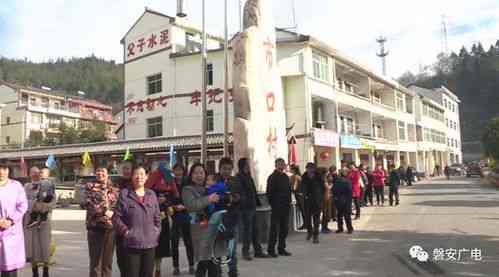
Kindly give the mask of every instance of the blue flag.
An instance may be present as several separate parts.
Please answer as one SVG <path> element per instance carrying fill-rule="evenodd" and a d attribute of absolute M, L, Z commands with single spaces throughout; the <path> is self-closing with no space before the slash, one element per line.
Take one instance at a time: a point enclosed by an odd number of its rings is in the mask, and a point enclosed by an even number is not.
<path fill-rule="evenodd" d="M 176 153 L 174 149 L 174 145 L 172 145 L 174 144 L 170 145 L 169 154 L 170 152 L 170 168 L 172 169 L 173 167 L 176 163 Z"/>
<path fill-rule="evenodd" d="M 52 169 L 56 167 L 56 163 L 55 156 L 51 154 L 50 154 L 47 159 L 45 163 L 45 166 L 49 168 L 50 169 Z"/>

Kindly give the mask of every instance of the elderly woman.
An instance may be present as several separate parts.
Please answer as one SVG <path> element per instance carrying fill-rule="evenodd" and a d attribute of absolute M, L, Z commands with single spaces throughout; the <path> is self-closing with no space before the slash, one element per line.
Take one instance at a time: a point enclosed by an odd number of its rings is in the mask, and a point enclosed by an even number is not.
<path fill-rule="evenodd" d="M 16 277 L 18 269 L 24 267 L 26 258 L 25 253 L 23 225 L 23 218 L 28 206 L 26 195 L 22 185 L 18 182 L 9 178 L 9 169 L 5 163 L 0 162 L 0 267 L 1 277 Z"/>
<path fill-rule="evenodd" d="M 50 189 L 55 191 L 54 185 L 48 180 L 42 180 L 41 172 L 38 167 L 32 167 L 30 170 L 30 176 L 31 182 L 26 184 L 25 187 L 26 194 L 29 202 L 27 215 L 34 213 L 48 213 L 47 220 L 37 226 L 25 229 L 26 235 L 26 247 L 28 259 L 31 261 L 32 267 L 33 277 L 39 277 L 39 265 L 43 266 L 43 277 L 49 277 L 49 267 L 51 236 L 51 213 L 56 205 L 56 199 L 54 196 L 49 203 L 44 202 L 39 196 L 42 191 L 42 186 L 50 187 Z M 48 171 L 48 169 L 43 170 Z"/>
<path fill-rule="evenodd" d="M 133 169 L 132 182 L 132 187 L 125 188 L 121 191 L 115 215 L 113 219 L 117 231 L 123 238 L 123 243 L 126 248 L 127 258 L 128 264 L 126 276 L 133 277 L 152 277 L 154 268 L 155 256 L 155 250 L 158 244 L 161 226 L 160 210 L 157 196 L 154 191 L 145 187 L 145 184 L 148 178 L 145 168 L 142 166 L 138 166 Z"/>
<path fill-rule="evenodd" d="M 112 222 L 113 209 L 116 205 L 118 197 L 118 189 L 114 187 L 109 179 L 108 173 L 105 167 L 100 166 L 96 168 L 95 174 L 96 176 L 96 182 L 87 184 L 87 197 L 85 205 L 87 210 L 86 219 L 88 245 L 90 260 L 90 264 L 89 277 L 112 277 L 112 266 L 114 250 L 114 230 Z"/>
<path fill-rule="evenodd" d="M 208 195 L 205 185 L 207 173 L 204 165 L 197 163 L 192 166 L 189 173 L 188 184 L 183 188 L 182 195 L 184 205 L 191 214 L 203 214 L 207 207 L 212 203 L 217 203 L 219 200 L 219 196 L 215 193 Z M 191 229 L 194 253 L 194 258 L 197 263 L 197 266 L 195 274 L 196 277 L 205 277 L 207 272 L 209 277 L 217 277 L 218 268 L 217 265 L 212 262 L 212 251 L 215 238 L 210 232 L 207 225 L 202 223 L 204 222 L 196 219 L 199 217 L 195 216 L 191 222 Z"/>

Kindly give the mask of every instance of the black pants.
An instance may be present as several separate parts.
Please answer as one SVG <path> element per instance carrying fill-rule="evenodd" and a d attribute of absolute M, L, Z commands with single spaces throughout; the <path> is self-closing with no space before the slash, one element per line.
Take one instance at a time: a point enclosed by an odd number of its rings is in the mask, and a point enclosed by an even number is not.
<path fill-rule="evenodd" d="M 381 203 L 383 204 L 384 202 L 384 187 L 382 186 L 378 186 L 374 187 L 374 188 L 376 196 L 376 201 L 378 205 Z"/>
<path fill-rule="evenodd" d="M 310 203 L 305 202 L 306 218 L 306 225 L 308 234 L 314 236 L 314 238 L 318 237 L 319 233 L 319 228 L 321 223 L 320 218 L 321 209 L 315 209 L 310 207 Z"/>
<path fill-rule="evenodd" d="M 89 277 L 112 277 L 113 251 L 114 253 L 114 241 L 115 235 L 113 229 L 92 229 L 87 232 L 88 245 L 90 262 L 90 270 Z"/>
<path fill-rule="evenodd" d="M 361 202 L 360 204 L 361 200 L 360 197 L 357 197 L 353 198 L 353 199 L 356 211 L 355 215 L 356 217 L 360 217 L 361 209 Z"/>
<path fill-rule="evenodd" d="M 125 251 L 127 251 L 128 267 L 126 277 L 152 277 L 153 275 L 155 256 L 155 248 L 145 249 L 135 249 L 129 248 Z"/>
<path fill-rule="evenodd" d="M 219 275 L 219 267 L 210 260 L 206 260 L 204 261 L 200 261 L 197 265 L 196 271 L 195 273 L 195 277 L 205 277 L 207 272 L 208 276 L 209 277 L 218 277 Z"/>
<path fill-rule="evenodd" d="M 0 276 L 3 277 L 17 277 L 17 270 L 12 270 L 14 271 L 2 271 Z"/>
<path fill-rule="evenodd" d="M 258 235 L 256 223 L 256 211 L 252 209 L 250 210 L 242 210 L 241 213 L 242 235 L 243 244 L 242 251 L 243 255 L 248 255 L 249 253 L 250 246 L 252 243 L 254 250 L 254 254 L 262 254 L 262 248 L 260 244 L 258 239 Z"/>
<path fill-rule="evenodd" d="M 393 205 L 393 199 L 395 196 L 395 203 L 398 204 L 399 202 L 399 187 L 397 186 L 390 186 L 389 189 L 389 201 L 390 205 Z"/>
<path fill-rule="evenodd" d="M 177 222 L 173 222 L 172 227 L 172 259 L 174 268 L 179 268 L 179 247 L 180 237 L 182 237 L 186 251 L 188 262 L 190 267 L 194 266 L 194 259 L 193 248 L 190 223 L 188 222 L 183 223 Z"/>
<path fill-rule="evenodd" d="M 127 263 L 127 257 L 126 248 L 124 244 L 124 238 L 120 235 L 116 235 L 115 239 L 116 245 L 116 256 L 118 267 L 120 271 L 120 275 L 121 277 L 125 277 L 126 275 L 128 261 Z"/>
<path fill-rule="evenodd" d="M 351 202 L 350 204 L 338 206 L 336 207 L 338 216 L 337 221 L 338 230 L 343 232 L 343 220 L 345 221 L 347 228 L 348 231 L 353 230 L 351 215 Z"/>
<path fill-rule="evenodd" d="M 408 176 L 406 181 L 407 181 L 408 186 L 412 186 L 413 178 L 413 176 Z"/>
<path fill-rule="evenodd" d="M 278 246 L 278 251 L 280 252 L 286 250 L 286 239 L 288 234 L 289 222 L 289 209 L 286 210 L 274 211 L 271 212 L 271 218 L 269 238 L 268 249 L 268 253 L 275 253 L 275 246 L 277 242 L 277 239 L 279 239 Z"/>
<path fill-rule="evenodd" d="M 367 207 L 367 203 L 369 203 L 372 207 L 373 203 L 373 189 L 372 184 L 371 186 L 367 186 L 364 191 L 364 203 Z"/>

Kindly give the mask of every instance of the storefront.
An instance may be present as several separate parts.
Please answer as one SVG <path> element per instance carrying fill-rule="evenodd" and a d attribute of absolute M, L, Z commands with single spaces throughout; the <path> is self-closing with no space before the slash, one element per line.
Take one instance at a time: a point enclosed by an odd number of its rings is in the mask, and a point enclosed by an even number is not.
<path fill-rule="evenodd" d="M 341 145 L 340 153 L 341 155 L 341 159 L 348 163 L 353 162 L 356 164 L 360 164 L 359 149 L 361 149 L 361 143 L 360 138 L 354 135 L 341 135 L 340 141 Z"/>

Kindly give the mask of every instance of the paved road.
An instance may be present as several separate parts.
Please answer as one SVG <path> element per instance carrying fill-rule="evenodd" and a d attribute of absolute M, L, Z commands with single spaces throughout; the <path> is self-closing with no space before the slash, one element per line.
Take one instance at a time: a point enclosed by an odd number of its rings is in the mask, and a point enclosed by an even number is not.
<path fill-rule="evenodd" d="M 405 276 L 499 276 L 499 191 L 490 187 L 481 185 L 479 179 L 458 179 L 421 182 L 412 187 L 402 187 L 401 192 L 401 205 L 397 207 L 369 207 L 363 209 L 361 220 L 353 222 L 356 231 L 353 235 L 341 234 L 322 235 L 320 245 L 314 245 L 305 241 L 305 233 L 294 233 L 289 240 L 289 250 L 293 252 L 293 257 L 253 261 L 240 263 L 241 276 L 289 277 L 352 276 L 398 277 Z M 57 265 L 52 276 L 60 277 L 73 276 L 86 276 L 88 261 L 84 227 L 82 221 L 84 214 L 77 210 L 58 210 L 55 215 L 55 236 L 58 242 L 57 257 Z M 434 248 L 452 249 L 481 249 L 482 261 L 477 261 L 471 258 L 470 252 L 461 251 L 460 261 L 434 261 Z M 420 245 L 429 255 L 429 262 L 420 262 L 409 255 L 409 249 L 414 245 Z M 170 276 L 171 269 L 170 260 L 165 260 L 163 276 Z M 30 272 L 26 270 L 21 276 L 30 276 Z M 450 258 L 444 255 L 444 259 Z"/>

